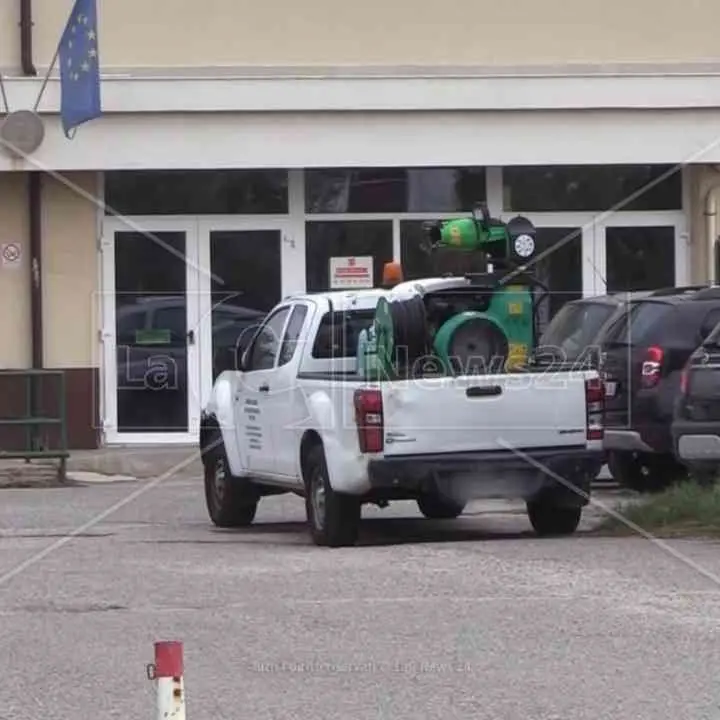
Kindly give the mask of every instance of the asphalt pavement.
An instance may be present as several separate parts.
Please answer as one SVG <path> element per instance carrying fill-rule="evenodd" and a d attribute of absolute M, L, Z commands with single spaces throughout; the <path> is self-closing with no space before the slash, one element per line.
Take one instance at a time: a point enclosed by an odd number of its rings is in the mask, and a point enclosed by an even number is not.
<path fill-rule="evenodd" d="M 277 720 L 284 718 L 363 720 L 412 720 L 466 718 L 475 720 L 692 719 L 720 717 L 720 583 L 706 577 L 720 572 L 718 545 L 699 541 L 675 541 L 667 548 L 641 538 L 607 538 L 584 533 L 565 539 L 535 539 L 519 506 L 499 503 L 476 504 L 458 521 L 434 522 L 422 519 L 411 503 L 366 512 L 360 547 L 332 550 L 312 547 L 305 530 L 302 501 L 292 496 L 264 499 L 254 528 L 234 532 L 214 530 L 207 519 L 199 480 L 188 473 L 153 486 L 147 481 L 66 489 L 0 490 L 0 719 L 155 719 L 153 685 L 144 675 L 157 639 L 181 639 L 186 647 L 187 720 Z M 618 495 L 602 491 L 601 500 L 613 504 Z M 596 520 L 589 512 L 585 529 Z"/>

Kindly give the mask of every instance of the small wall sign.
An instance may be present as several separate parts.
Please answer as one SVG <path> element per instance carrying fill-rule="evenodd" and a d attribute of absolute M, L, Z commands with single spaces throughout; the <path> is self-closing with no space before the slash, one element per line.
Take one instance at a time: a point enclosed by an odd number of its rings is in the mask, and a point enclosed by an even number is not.
<path fill-rule="evenodd" d="M 330 281 L 331 289 L 348 289 L 373 288 L 373 256 L 361 256 L 359 257 L 330 257 Z"/>

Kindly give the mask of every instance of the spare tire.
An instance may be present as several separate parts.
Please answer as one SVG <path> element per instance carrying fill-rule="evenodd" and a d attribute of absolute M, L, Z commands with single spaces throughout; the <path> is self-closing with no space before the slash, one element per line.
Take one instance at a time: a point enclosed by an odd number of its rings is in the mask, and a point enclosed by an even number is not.
<path fill-rule="evenodd" d="M 503 372 L 509 353 L 509 341 L 501 325 L 493 318 L 481 312 L 467 311 L 452 317 L 440 327 L 435 337 L 434 344 L 435 351 L 446 364 L 447 368 L 455 374 L 483 374 Z"/>

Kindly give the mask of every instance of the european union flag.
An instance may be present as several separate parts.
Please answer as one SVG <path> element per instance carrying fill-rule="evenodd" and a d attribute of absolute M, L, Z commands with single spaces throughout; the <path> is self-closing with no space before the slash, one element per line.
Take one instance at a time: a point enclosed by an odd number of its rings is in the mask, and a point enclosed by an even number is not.
<path fill-rule="evenodd" d="M 76 127 L 83 123 L 96 118 L 102 114 L 100 84 L 97 26 L 97 13 L 96 0 L 76 0 L 59 45 L 58 54 L 60 65 L 61 93 L 61 119 L 66 137 L 73 138 Z"/>

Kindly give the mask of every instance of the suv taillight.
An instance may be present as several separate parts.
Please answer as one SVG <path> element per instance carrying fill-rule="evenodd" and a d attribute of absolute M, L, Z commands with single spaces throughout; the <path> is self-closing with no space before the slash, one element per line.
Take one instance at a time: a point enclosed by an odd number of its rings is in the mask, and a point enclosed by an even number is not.
<path fill-rule="evenodd" d="M 647 348 L 645 358 L 642 364 L 641 377 L 641 386 L 644 388 L 651 388 L 657 385 L 660 379 L 664 352 L 662 348 L 655 346 Z"/>
<path fill-rule="evenodd" d="M 589 379 L 585 381 L 586 412 L 586 434 L 587 440 L 602 440 L 604 435 L 604 414 L 605 392 L 604 383 L 600 377 Z"/>
<path fill-rule="evenodd" d="M 680 392 L 682 396 L 686 396 L 688 392 L 689 385 L 689 381 L 690 363 L 689 363 L 683 367 L 680 376 Z"/>
<path fill-rule="evenodd" d="M 384 441 L 383 412 L 382 394 L 380 390 L 372 389 L 357 389 L 354 394 L 355 419 L 357 428 L 360 451 L 364 453 L 377 453 L 383 451 Z"/>

